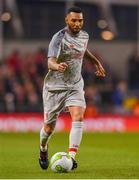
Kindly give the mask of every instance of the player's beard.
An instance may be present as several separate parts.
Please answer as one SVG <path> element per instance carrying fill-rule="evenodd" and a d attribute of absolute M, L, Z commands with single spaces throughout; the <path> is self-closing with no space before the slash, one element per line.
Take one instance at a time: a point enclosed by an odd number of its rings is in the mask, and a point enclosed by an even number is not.
<path fill-rule="evenodd" d="M 80 28 L 77 30 L 76 31 L 73 27 L 72 29 L 69 25 L 69 28 L 73 35 L 74 33 L 75 35 L 79 33 L 81 29 Z"/>

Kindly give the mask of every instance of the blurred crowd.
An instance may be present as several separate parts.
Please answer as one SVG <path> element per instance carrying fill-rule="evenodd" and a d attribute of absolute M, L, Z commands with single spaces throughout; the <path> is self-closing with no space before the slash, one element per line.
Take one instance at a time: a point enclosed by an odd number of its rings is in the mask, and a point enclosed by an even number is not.
<path fill-rule="evenodd" d="M 0 69 L 0 111 L 3 112 L 34 112 L 38 112 L 42 111 L 42 92 L 43 80 L 45 75 L 47 71 L 46 61 L 46 57 L 43 49 L 41 49 L 37 51 L 39 52 L 33 53 L 29 53 L 22 55 L 16 50 L 2 61 L 1 60 Z"/>
<path fill-rule="evenodd" d="M 42 97 L 42 93 L 43 81 L 45 76 L 48 71 L 46 54 L 45 49 L 41 48 L 34 53 L 27 53 L 22 55 L 18 50 L 13 51 L 10 55 L 0 62 L 0 112 L 43 112 Z M 95 69 L 93 63 L 88 60 L 84 60 L 82 73 L 85 83 L 85 96 L 87 104 L 86 116 L 94 116 L 100 113 L 110 113 L 127 114 L 132 114 L 139 115 L 139 57 L 137 52 L 133 52 L 135 53 L 129 58 L 128 65 L 128 76 L 127 80 L 117 79 L 113 73 L 110 68 L 101 58 L 98 54 L 94 53 L 101 61 L 106 70 L 107 74 L 106 78 L 97 78 L 94 73 Z"/>

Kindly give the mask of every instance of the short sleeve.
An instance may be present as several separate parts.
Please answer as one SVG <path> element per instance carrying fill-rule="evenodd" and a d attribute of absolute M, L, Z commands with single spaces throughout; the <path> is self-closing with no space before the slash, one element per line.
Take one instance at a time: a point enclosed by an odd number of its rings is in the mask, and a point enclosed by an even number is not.
<path fill-rule="evenodd" d="M 48 57 L 56 57 L 57 58 L 59 54 L 61 47 L 61 42 L 63 37 L 59 34 L 61 33 L 56 33 L 53 37 L 51 41 L 50 42 L 48 49 Z"/>

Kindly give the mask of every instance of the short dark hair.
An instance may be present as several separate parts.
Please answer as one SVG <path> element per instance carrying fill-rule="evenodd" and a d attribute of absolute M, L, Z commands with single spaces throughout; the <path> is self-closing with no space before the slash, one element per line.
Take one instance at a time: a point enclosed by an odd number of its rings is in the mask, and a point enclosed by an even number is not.
<path fill-rule="evenodd" d="M 74 7 L 69 8 L 67 12 L 68 15 L 70 12 L 81 13 L 82 13 L 82 9 L 81 8 L 77 6 L 72 6 Z"/>

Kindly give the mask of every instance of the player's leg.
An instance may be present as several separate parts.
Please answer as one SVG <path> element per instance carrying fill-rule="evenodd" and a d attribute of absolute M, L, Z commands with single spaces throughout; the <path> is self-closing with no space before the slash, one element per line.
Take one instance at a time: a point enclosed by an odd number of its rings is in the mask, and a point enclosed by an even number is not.
<path fill-rule="evenodd" d="M 64 103 L 65 102 L 61 101 L 61 96 L 63 96 L 64 95 L 60 92 L 50 92 L 44 91 L 43 94 L 44 112 L 44 124 L 40 132 L 40 155 L 39 162 L 42 169 L 47 169 L 49 164 L 48 157 L 48 141 L 49 141 L 54 130 L 56 124 L 56 120 L 58 115 L 62 109 L 64 105 Z"/>
<path fill-rule="evenodd" d="M 49 139 L 50 139 L 53 132 L 54 131 L 57 117 L 56 113 L 55 115 L 55 119 L 53 119 L 53 121 L 49 123 L 46 122 L 50 122 L 48 121 L 50 120 L 46 119 L 40 132 L 40 150 L 43 152 L 47 150 L 48 149 L 48 145 Z"/>
<path fill-rule="evenodd" d="M 85 110 L 85 108 L 84 107 L 74 106 L 70 106 L 69 109 L 71 115 L 72 121 L 72 125 L 69 138 L 69 153 L 72 158 L 75 159 L 76 154 L 80 145 L 82 139 L 83 127 L 83 118 Z"/>
<path fill-rule="evenodd" d="M 49 139 L 50 139 L 55 127 L 56 121 L 55 119 L 53 122 L 48 124 L 44 123 L 44 124 L 40 132 L 40 152 L 39 163 L 42 169 L 47 169 L 49 165 L 48 154 L 48 145 Z"/>
<path fill-rule="evenodd" d="M 77 164 L 75 160 L 75 157 L 79 147 L 82 139 L 83 127 L 83 119 L 86 106 L 85 100 L 84 97 L 84 91 L 81 89 L 77 89 L 79 90 L 74 90 L 70 92 L 66 100 L 66 105 L 68 108 L 70 112 L 72 120 L 72 126 L 70 131 L 69 140 L 69 153 L 70 155 L 73 159 L 75 166 L 73 166 L 73 169 L 77 167 Z"/>

